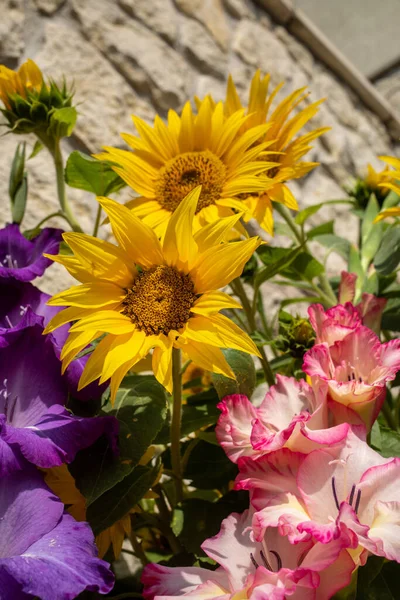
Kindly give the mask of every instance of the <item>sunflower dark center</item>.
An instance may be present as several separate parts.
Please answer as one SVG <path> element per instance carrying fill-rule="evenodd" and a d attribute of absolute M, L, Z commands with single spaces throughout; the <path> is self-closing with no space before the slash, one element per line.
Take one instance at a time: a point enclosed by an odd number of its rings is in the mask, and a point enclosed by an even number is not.
<path fill-rule="evenodd" d="M 167 211 L 174 212 L 185 196 L 200 184 L 202 189 L 196 210 L 196 214 L 204 208 L 214 204 L 220 198 L 226 179 L 226 167 L 218 157 L 208 150 L 198 152 L 189 152 L 181 154 L 167 162 L 160 171 L 160 175 L 156 187 L 156 198 L 160 205 Z"/>
<path fill-rule="evenodd" d="M 194 284 L 189 275 L 181 273 L 172 266 L 158 265 L 142 272 L 137 276 L 131 288 L 127 290 L 123 304 L 124 308 L 122 313 L 128 316 L 139 330 L 143 331 L 148 335 L 156 335 L 162 333 L 166 335 L 172 330 L 178 330 L 185 325 L 190 316 L 190 310 L 196 299 Z"/>

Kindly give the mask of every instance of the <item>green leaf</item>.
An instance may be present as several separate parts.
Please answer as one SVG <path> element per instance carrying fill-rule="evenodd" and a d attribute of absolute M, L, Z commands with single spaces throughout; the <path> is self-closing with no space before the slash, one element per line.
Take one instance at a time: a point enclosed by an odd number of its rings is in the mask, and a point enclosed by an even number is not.
<path fill-rule="evenodd" d="M 125 182 L 121 179 L 119 175 L 113 171 L 110 165 L 103 161 L 100 161 L 78 151 L 74 151 L 69 155 L 65 171 L 65 180 L 68 185 L 72 187 L 88 191 L 98 196 L 106 196 L 121 189 L 126 186 Z"/>
<path fill-rule="evenodd" d="M 376 420 L 373 425 L 371 429 L 371 433 L 370 440 L 371 446 L 379 452 L 381 451 L 382 445 L 382 441 L 381 437 L 380 426 L 378 420 Z"/>
<path fill-rule="evenodd" d="M 264 246 L 257 251 L 263 263 L 267 265 L 264 269 L 260 270 L 255 277 L 254 282 L 254 288 L 257 290 L 262 283 L 273 277 L 291 264 L 292 262 L 299 254 L 303 248 L 303 244 L 293 249 L 273 248 L 268 246 Z"/>
<path fill-rule="evenodd" d="M 383 223 L 375 223 L 371 228 L 367 237 L 365 241 L 362 245 L 361 256 L 361 262 L 364 270 L 366 271 L 370 263 L 376 254 L 378 250 L 382 240 L 383 234 Z"/>
<path fill-rule="evenodd" d="M 393 207 L 398 205 L 400 200 L 400 198 L 396 192 L 392 191 L 391 190 L 384 200 L 382 205 L 382 209 L 385 209 Z"/>
<path fill-rule="evenodd" d="M 335 252 L 341 256 L 347 261 L 350 250 L 351 245 L 348 240 L 339 236 L 332 234 L 324 234 L 322 235 L 318 235 L 313 237 L 313 241 L 316 241 L 330 250 L 330 251 Z"/>
<path fill-rule="evenodd" d="M 357 596 L 357 600 L 398 600 L 399 596 L 398 594 L 400 574 L 400 567 L 399 563 L 393 561 L 385 563 L 383 558 L 373 556 L 369 558 L 365 566 L 359 569 L 359 584 Z"/>
<path fill-rule="evenodd" d="M 165 421 L 167 413 L 166 395 L 164 389 L 155 381 L 140 382 L 140 376 L 130 376 L 124 380 L 117 395 L 116 408 L 106 406 L 107 414 L 115 416 L 118 420 L 120 426 L 119 439 L 119 454 L 115 456 L 104 439 L 100 440 L 88 449 L 80 451 L 70 468 L 79 489 L 86 499 L 88 507 L 103 494 L 115 486 L 131 473 L 155 438 Z"/>
<path fill-rule="evenodd" d="M 199 430 L 199 429 L 216 423 L 220 415 L 220 411 L 217 407 L 219 400 L 218 396 L 214 387 L 210 389 L 188 397 L 187 404 L 182 405 L 181 432 L 182 436 L 186 435 Z M 170 424 L 167 420 L 154 441 L 155 444 L 167 444 L 170 440 Z"/>
<path fill-rule="evenodd" d="M 384 233 L 380 247 L 374 259 L 374 266 L 379 273 L 383 275 L 388 275 L 394 271 L 400 262 L 400 228 L 396 227 L 392 227 Z"/>
<path fill-rule="evenodd" d="M 110 490 L 101 495 L 99 498 L 88 507 L 86 516 L 96 536 L 122 518 L 139 502 L 154 483 L 159 473 L 159 466 L 151 467 L 139 465 L 134 468 L 132 472 L 119 483 Z"/>
<path fill-rule="evenodd" d="M 250 398 L 256 386 L 256 373 L 253 359 L 250 355 L 237 350 L 229 349 L 221 349 L 228 363 L 236 376 L 236 380 L 231 379 L 219 374 L 212 374 L 212 381 L 220 399 L 230 394 L 244 394 Z"/>
<path fill-rule="evenodd" d="M 308 253 L 302 252 L 296 256 L 289 266 L 281 271 L 281 275 L 295 280 L 305 280 L 310 282 L 317 276 L 322 274 L 325 270 L 323 265 Z"/>
<path fill-rule="evenodd" d="M 76 121 L 77 117 L 77 113 L 75 107 L 65 107 L 54 110 L 54 111 L 51 115 L 50 122 L 49 126 L 47 130 L 47 134 L 49 137 L 58 138 L 69 137 L 73 131 Z"/>
<path fill-rule="evenodd" d="M 245 492 L 230 492 L 216 502 L 212 502 L 199 499 L 189 499 L 184 501 L 179 509 L 182 513 L 183 526 L 179 538 L 187 551 L 203 556 L 204 554 L 200 547 L 204 540 L 217 534 L 221 526 L 221 521 L 233 512 L 243 512 L 248 506 L 248 494 Z"/>
<path fill-rule="evenodd" d="M 355 303 L 359 299 L 362 289 L 364 285 L 365 277 L 365 273 L 363 268 L 358 250 L 352 245 L 350 248 L 347 271 L 350 273 L 356 273 L 357 277 L 355 288 Z"/>
<path fill-rule="evenodd" d="M 309 231 L 308 230 L 307 235 L 308 239 L 312 239 L 316 237 L 316 236 L 333 234 L 334 232 L 334 221 L 332 220 L 315 227 Z"/>
<path fill-rule="evenodd" d="M 22 222 L 25 212 L 28 194 L 28 180 L 27 175 L 28 174 L 24 173 L 23 179 L 14 196 L 14 200 L 12 206 L 12 217 L 13 223 L 19 224 Z"/>
<path fill-rule="evenodd" d="M 220 489 L 226 487 L 230 481 L 234 480 L 238 472 L 237 466 L 228 459 L 224 450 L 219 445 L 210 444 L 203 440 L 199 440 L 191 452 L 184 472 L 184 478 L 192 481 L 193 487 L 204 489 Z"/>
<path fill-rule="evenodd" d="M 324 203 L 320 203 L 320 204 L 313 205 L 302 210 L 298 212 L 294 220 L 295 220 L 296 224 L 301 225 L 303 225 L 307 219 L 316 213 L 322 208 L 323 204 Z"/>
<path fill-rule="evenodd" d="M 44 147 L 44 146 L 38 139 L 35 143 L 31 153 L 29 157 L 28 156 L 28 160 L 32 159 L 39 154 L 39 153 Z"/>
<path fill-rule="evenodd" d="M 369 236 L 371 231 L 374 226 L 373 224 L 374 220 L 378 214 L 380 209 L 375 194 L 371 194 L 366 208 L 364 212 L 363 218 L 361 226 L 361 233 L 362 245 L 364 245 L 366 241 Z"/>
<path fill-rule="evenodd" d="M 25 170 L 26 146 L 25 142 L 17 145 L 12 164 L 9 181 L 9 193 L 11 204 L 11 210 L 13 223 L 20 224 L 23 219 L 26 207 L 28 191 L 28 183 L 27 174 Z"/>
<path fill-rule="evenodd" d="M 380 452 L 385 458 L 396 457 L 400 457 L 400 433 L 392 430 L 382 425 L 380 427 L 381 447 Z"/>
<path fill-rule="evenodd" d="M 378 275 L 376 271 L 375 271 L 370 274 L 370 276 L 365 281 L 362 290 L 362 292 L 372 294 L 378 296 L 379 294 L 379 279 Z"/>

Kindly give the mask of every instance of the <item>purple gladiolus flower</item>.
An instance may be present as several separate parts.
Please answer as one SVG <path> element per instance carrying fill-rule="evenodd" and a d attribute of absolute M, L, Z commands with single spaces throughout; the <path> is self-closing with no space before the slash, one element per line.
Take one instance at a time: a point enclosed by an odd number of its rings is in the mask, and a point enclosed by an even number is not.
<path fill-rule="evenodd" d="M 62 230 L 53 228 L 46 228 L 41 231 L 38 236 L 31 240 L 26 239 L 19 230 L 19 226 L 15 224 L 10 224 L 0 230 L 0 278 L 13 279 L 27 282 L 43 274 L 46 268 L 52 264 L 51 260 L 43 256 L 43 253 L 57 254 L 62 237 Z"/>
<path fill-rule="evenodd" d="M 64 505 L 50 490 L 43 481 L 43 476 L 30 465 L 26 465 L 25 469 L 11 473 L 7 476 L 0 478 L 0 597 L 4 600 L 29 600 L 36 596 L 43 600 L 72 600 L 85 590 L 105 594 L 112 589 L 115 580 L 108 564 L 98 558 L 92 531 L 87 523 L 77 522 L 68 514 L 64 512 Z"/>
<path fill-rule="evenodd" d="M 8 345 L 7 336 L 18 326 L 29 308 L 34 314 L 38 316 L 37 323 L 42 325 L 43 329 L 52 318 L 60 311 L 63 307 L 51 307 L 46 304 L 51 296 L 41 291 L 30 283 L 0 278 L 0 347 Z M 66 382 L 69 393 L 75 398 L 81 400 L 99 399 L 108 384 L 98 385 L 97 380 L 78 392 L 77 388 L 79 380 L 88 359 L 89 354 L 73 361 L 67 369 L 63 377 Z M 64 344 L 68 336 L 69 326 L 68 324 L 57 329 L 50 337 L 53 345 L 55 355 L 59 358 Z M 61 374 L 61 362 L 57 369 Z M 34 353 L 35 349 L 31 347 L 30 352 Z"/>
<path fill-rule="evenodd" d="M 79 450 L 89 446 L 103 434 L 107 434 L 112 448 L 116 451 L 116 439 L 118 431 L 118 421 L 113 417 L 82 418 L 72 415 L 64 406 L 68 396 L 68 382 L 61 374 L 59 359 L 55 350 L 56 344 L 52 334 L 43 336 L 43 317 L 35 314 L 28 306 L 19 323 L 11 329 L 0 331 L 0 439 L 14 449 L 18 448 L 26 459 L 36 465 L 46 468 L 72 461 Z M 0 444 L 0 459 L 3 449 Z"/>

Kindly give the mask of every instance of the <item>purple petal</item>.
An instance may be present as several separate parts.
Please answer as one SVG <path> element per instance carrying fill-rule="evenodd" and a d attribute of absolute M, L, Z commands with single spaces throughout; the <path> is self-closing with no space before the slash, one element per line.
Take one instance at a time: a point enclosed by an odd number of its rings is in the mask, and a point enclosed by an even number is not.
<path fill-rule="evenodd" d="M 32 428 L 17 428 L 6 425 L 2 436 L 7 443 L 17 446 L 28 461 L 42 468 L 47 468 L 71 462 L 78 451 L 91 445 L 103 434 L 107 435 L 110 445 L 114 452 L 118 451 L 116 445 L 119 426 L 118 421 L 112 416 L 85 418 L 73 416 L 63 407 L 56 405 L 48 410 Z"/>
<path fill-rule="evenodd" d="M 84 590 L 106 594 L 113 588 L 114 577 L 107 563 L 97 558 L 92 532 L 86 523 L 78 523 L 69 514 L 64 514 L 59 523 L 55 528 L 33 544 L 20 556 L 9 558 L 0 559 L 0 568 L 8 573 L 12 579 L 21 582 L 24 592 L 37 596 L 44 600 L 72 600 Z M 5 600 L 11 600 L 11 596 L 4 596 Z"/>
<path fill-rule="evenodd" d="M 58 253 L 59 246 L 62 239 L 62 230 L 51 228 L 46 228 L 41 231 L 39 235 L 32 240 L 27 240 L 21 233 L 17 224 L 10 224 L 0 231 L 0 277 L 16 279 L 20 281 L 29 281 L 43 274 L 46 268 L 52 264 L 51 260 L 43 256 L 43 253 Z"/>
<path fill-rule="evenodd" d="M 62 517 L 64 506 L 54 493 L 45 485 L 42 474 L 28 464 L 25 469 L 14 473 L 0 480 L 0 557 L 11 557 L 25 552 L 30 546 L 44 535 L 52 531 Z"/>
<path fill-rule="evenodd" d="M 43 330 L 40 322 L 42 318 L 35 315 L 29 310 L 17 328 L 0 337 L 0 365 L 0 412 L 6 414 L 8 423 L 18 427 L 32 426 L 39 422 L 42 415 L 46 414 L 49 407 L 55 404 L 65 404 L 68 392 L 66 382 L 61 378 L 60 363 L 55 354 L 51 337 L 42 335 Z"/>

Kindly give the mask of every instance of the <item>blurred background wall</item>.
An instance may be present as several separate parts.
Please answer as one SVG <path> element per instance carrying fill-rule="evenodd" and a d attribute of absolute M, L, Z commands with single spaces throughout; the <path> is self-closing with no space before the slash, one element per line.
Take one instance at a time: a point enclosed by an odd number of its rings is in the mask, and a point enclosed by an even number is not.
<path fill-rule="evenodd" d="M 60 80 L 63 74 L 75 84 L 79 118 L 74 134 L 65 144 L 66 153 L 75 149 L 93 153 L 103 145 L 124 145 L 118 134 L 122 131 L 134 131 L 130 116 L 133 112 L 150 122 L 156 113 L 165 116 L 169 108 L 179 109 L 187 99 L 210 92 L 218 99 L 223 97 L 227 74 L 231 73 L 241 91 L 245 92 L 256 69 L 271 73 L 273 85 L 286 81 L 281 97 L 296 88 L 309 86 L 310 101 L 327 97 L 318 115 L 311 123 L 312 128 L 329 125 L 333 130 L 316 141 L 309 159 L 320 161 L 321 166 L 291 186 L 302 208 L 323 200 L 343 197 L 342 185 L 363 174 L 368 162 L 381 169 L 377 155 L 396 153 L 395 143 L 378 117 L 367 109 L 355 94 L 284 27 L 273 22 L 266 9 L 251 0 L 1 0 L 0 39 L 0 61 L 13 69 L 29 56 L 36 61 L 45 74 Z M 25 227 L 32 227 L 45 215 L 57 209 L 54 176 L 50 161 L 44 150 L 29 163 L 30 194 Z M 16 136 L 7 135 L 1 138 L 0 166 L 1 222 L 9 220 L 7 185 L 10 165 L 17 142 Z M 92 222 L 96 208 L 94 198 L 78 190 L 69 190 L 71 201 L 84 226 Z M 342 215 L 348 208 L 327 207 L 320 219 L 334 218 L 341 233 L 355 239 L 352 221 Z M 65 276 L 54 278 L 50 269 L 44 284 L 49 290 L 49 277 L 53 277 L 52 290 L 65 287 Z M 306 9 L 312 14 L 313 8 L 310 0 Z M 63 226 L 55 220 L 50 224 Z"/>

